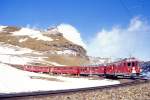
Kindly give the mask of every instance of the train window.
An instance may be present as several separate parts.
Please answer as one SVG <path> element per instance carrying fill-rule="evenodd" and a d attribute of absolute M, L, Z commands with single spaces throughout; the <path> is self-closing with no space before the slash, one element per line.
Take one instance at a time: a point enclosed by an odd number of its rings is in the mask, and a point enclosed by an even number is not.
<path fill-rule="evenodd" d="M 135 66 L 139 65 L 138 64 L 137 60 L 135 63 Z"/>
<path fill-rule="evenodd" d="M 135 64 L 136 63 L 132 62 L 132 66 L 135 66 Z"/>
<path fill-rule="evenodd" d="M 124 66 L 126 66 L 126 63 L 124 63 Z"/>
<path fill-rule="evenodd" d="M 130 62 L 126 63 L 129 65 L 127 66 L 131 66 L 131 63 Z"/>
<path fill-rule="evenodd" d="M 97 68 L 99 67 L 94 67 L 95 70 L 99 69 Z"/>
<path fill-rule="evenodd" d="M 86 68 L 81 68 L 81 71 L 86 71 Z"/>

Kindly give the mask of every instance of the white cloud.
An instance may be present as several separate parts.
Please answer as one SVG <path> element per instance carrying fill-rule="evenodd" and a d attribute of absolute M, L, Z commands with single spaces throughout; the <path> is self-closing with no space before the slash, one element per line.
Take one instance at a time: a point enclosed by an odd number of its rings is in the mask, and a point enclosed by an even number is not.
<path fill-rule="evenodd" d="M 59 32 L 63 33 L 63 36 L 70 41 L 76 44 L 83 46 L 85 49 L 86 47 L 86 45 L 83 41 L 79 32 L 76 28 L 69 24 L 61 24 L 57 27 L 59 31 Z"/>
<path fill-rule="evenodd" d="M 149 43 L 150 35 L 150 28 L 146 21 L 144 21 L 137 17 L 134 17 L 130 22 L 128 27 L 127 28 L 115 27 L 114 27 L 110 30 L 103 29 L 99 32 L 97 33 L 96 37 L 91 40 L 88 47 L 88 54 L 93 56 L 108 57 L 114 57 L 112 58 L 121 57 L 129 57 L 130 55 L 141 58 L 142 59 L 149 59 L 150 61 L 150 52 L 149 54 L 150 48 L 150 41 Z"/>
<path fill-rule="evenodd" d="M 143 25 L 144 24 L 141 20 L 140 21 L 138 17 L 133 18 L 130 22 L 130 24 L 128 30 L 131 31 L 139 30 Z"/>

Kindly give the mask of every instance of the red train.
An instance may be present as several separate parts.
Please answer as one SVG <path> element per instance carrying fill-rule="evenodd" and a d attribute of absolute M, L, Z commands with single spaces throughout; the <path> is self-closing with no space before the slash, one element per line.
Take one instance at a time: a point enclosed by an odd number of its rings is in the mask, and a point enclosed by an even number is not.
<path fill-rule="evenodd" d="M 139 61 L 137 59 L 133 58 L 130 58 L 126 59 L 115 62 L 104 65 L 86 66 L 38 66 L 24 65 L 24 70 L 34 72 L 51 73 L 59 74 L 63 74 L 80 75 L 97 75 L 101 76 L 99 75 L 110 76 L 139 76 L 141 72 L 141 69 L 139 65 Z"/>

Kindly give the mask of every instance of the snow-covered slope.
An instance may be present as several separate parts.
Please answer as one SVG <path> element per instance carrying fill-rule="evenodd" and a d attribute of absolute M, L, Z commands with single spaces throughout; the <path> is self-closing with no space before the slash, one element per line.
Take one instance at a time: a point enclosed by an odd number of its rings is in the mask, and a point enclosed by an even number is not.
<path fill-rule="evenodd" d="M 8 65 L 0 63 L 0 93 L 10 93 L 27 92 L 37 91 L 52 90 L 60 90 L 67 89 L 82 88 L 86 87 L 101 86 L 108 85 L 117 84 L 121 83 L 119 81 L 105 80 L 107 79 L 101 80 L 92 80 L 81 78 L 71 78 L 59 76 L 52 76 L 41 74 L 30 72 L 23 71 L 18 69 L 16 69 Z M 45 79 L 46 80 L 39 79 L 40 77 Z"/>
<path fill-rule="evenodd" d="M 53 39 L 49 37 L 45 36 L 42 35 L 40 31 L 32 29 L 26 28 L 22 28 L 18 31 L 13 32 L 12 31 L 13 35 L 22 36 L 28 36 L 32 38 L 36 38 L 38 40 L 51 41 L 53 41 Z"/>
<path fill-rule="evenodd" d="M 0 26 L 0 32 L 4 30 L 3 29 L 7 27 L 8 26 Z"/>
<path fill-rule="evenodd" d="M 32 64 L 37 62 L 38 63 L 45 63 L 54 65 L 59 66 L 57 65 L 61 66 L 62 65 L 55 62 L 49 62 L 44 60 L 44 58 L 48 58 L 47 57 L 42 55 L 43 54 L 37 51 L 32 50 L 27 48 L 23 48 L 16 46 L 14 46 L 9 44 L 1 43 L 0 41 L 0 62 L 4 63 L 13 64 L 23 64 L 21 65 L 28 64 Z"/>

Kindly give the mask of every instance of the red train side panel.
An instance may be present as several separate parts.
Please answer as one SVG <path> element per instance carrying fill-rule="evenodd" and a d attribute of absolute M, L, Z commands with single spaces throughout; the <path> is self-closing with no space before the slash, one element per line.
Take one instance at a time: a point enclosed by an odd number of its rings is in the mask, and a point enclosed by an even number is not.
<path fill-rule="evenodd" d="M 112 75 L 119 76 L 117 75 L 126 76 L 132 76 L 134 74 L 140 74 L 141 73 L 141 69 L 139 65 L 137 60 L 132 58 L 133 59 L 127 59 L 120 61 L 109 64 L 106 66 L 106 74 L 111 75 Z"/>
<path fill-rule="evenodd" d="M 50 71 L 51 73 L 64 74 L 79 74 L 79 67 L 74 67 L 76 66 L 71 67 L 62 66 L 58 67 L 50 67 Z"/>
<path fill-rule="evenodd" d="M 31 66 L 26 65 L 24 66 L 24 70 L 35 72 L 42 72 L 49 73 L 66 74 L 79 74 L 83 75 L 81 74 L 88 75 L 112 75 L 119 76 L 117 75 L 126 76 L 132 76 L 134 74 L 139 74 L 141 73 L 141 69 L 138 63 L 139 63 L 138 60 L 131 58 L 133 59 L 127 59 L 112 63 L 108 64 L 104 66 L 105 65 L 96 66 L 92 67 L 94 66 L 79 67 L 81 66 Z"/>
<path fill-rule="evenodd" d="M 90 75 L 91 74 L 96 75 L 100 75 L 104 74 L 105 67 L 103 66 L 96 67 L 92 67 L 88 66 L 89 67 L 80 67 L 80 74 L 85 75 Z"/>
<path fill-rule="evenodd" d="M 42 72 L 49 73 L 49 67 L 43 66 L 45 67 L 41 66 L 29 66 L 25 65 L 24 70 L 34 72 Z"/>

